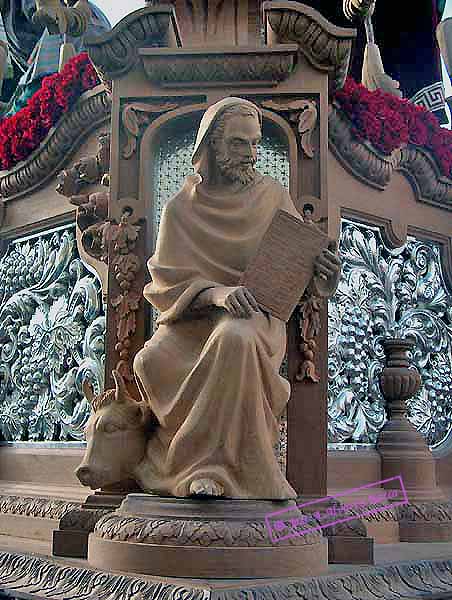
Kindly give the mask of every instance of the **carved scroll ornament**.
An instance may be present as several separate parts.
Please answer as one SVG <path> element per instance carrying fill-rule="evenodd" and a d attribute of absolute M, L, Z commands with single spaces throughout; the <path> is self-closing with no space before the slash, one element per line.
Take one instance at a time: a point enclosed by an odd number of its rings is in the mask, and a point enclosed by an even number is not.
<path fill-rule="evenodd" d="M 276 100 L 263 101 L 262 106 L 278 112 L 285 112 L 289 114 L 289 119 L 297 125 L 297 129 L 300 140 L 301 146 L 305 154 L 309 158 L 313 158 L 315 154 L 312 138 L 318 122 L 318 111 L 316 101 L 309 99 L 302 99 L 300 100 L 293 100 L 285 101 L 281 100 L 275 101 Z"/>
<path fill-rule="evenodd" d="M 353 43 L 357 33 L 356 29 L 341 28 L 332 24 L 314 9 L 298 2 L 292 2 L 273 0 L 264 3 L 263 8 L 267 23 L 267 37 L 269 42 L 273 43 L 275 38 L 277 43 L 297 42 L 300 50 L 311 64 L 316 68 L 330 73 L 330 89 L 333 91 L 342 87 L 348 72 Z"/>
<path fill-rule="evenodd" d="M 391 155 L 384 155 L 378 152 L 369 142 L 357 140 L 353 135 L 351 124 L 346 116 L 334 105 L 330 109 L 329 122 L 329 147 L 333 154 L 346 170 L 370 187 L 383 190 L 389 185 L 395 171 L 402 171 L 409 179 L 415 183 L 414 188 L 418 201 L 442 207 L 448 210 L 452 210 L 452 185 L 451 180 L 441 175 L 438 167 L 432 155 L 422 148 L 410 145 L 394 151 Z"/>
<path fill-rule="evenodd" d="M 159 102 L 157 103 L 134 103 L 126 105 L 122 113 L 122 123 L 124 127 L 127 138 L 127 142 L 123 149 L 122 154 L 123 158 L 130 159 L 137 150 L 138 141 L 146 126 L 148 126 L 153 118 L 157 115 L 176 109 L 179 105 L 172 102 Z"/>
<path fill-rule="evenodd" d="M 155 7 L 149 6 L 131 13 L 125 17 L 108 33 L 88 39 L 86 43 L 91 59 L 95 65 L 98 72 L 103 81 L 111 81 L 116 78 L 120 78 L 132 69 L 138 61 L 138 48 L 165 46 L 180 46 L 181 42 L 174 11 L 170 6 L 166 6 L 162 4 Z"/>

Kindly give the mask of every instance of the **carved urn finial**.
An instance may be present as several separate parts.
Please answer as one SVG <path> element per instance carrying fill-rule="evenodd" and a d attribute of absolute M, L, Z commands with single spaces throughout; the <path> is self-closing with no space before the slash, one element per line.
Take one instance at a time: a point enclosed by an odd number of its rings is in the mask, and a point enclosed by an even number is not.
<path fill-rule="evenodd" d="M 410 361 L 408 357 L 408 352 L 415 347 L 415 341 L 411 339 L 403 339 L 389 338 L 382 342 L 386 358 L 386 364 L 380 376 L 380 387 L 383 395 L 386 401 L 386 410 L 388 419 L 400 419 L 406 416 L 407 407 L 406 401 L 417 393 L 421 385 L 421 379 L 417 370 L 410 366 Z"/>
<path fill-rule="evenodd" d="M 377 443 L 377 450 L 381 457 L 381 468 L 382 480 L 396 477 L 401 475 L 405 486 L 409 502 L 422 502 L 440 499 L 444 496 L 437 485 L 435 463 L 432 453 L 422 435 L 407 418 L 407 410 L 406 401 L 417 393 L 421 385 L 421 378 L 417 370 L 411 364 L 407 353 L 414 347 L 415 343 L 412 339 L 387 339 L 382 342 L 386 357 L 386 363 L 380 377 L 380 387 L 386 402 L 386 410 L 388 419 L 380 433 Z M 390 482 L 383 487 L 392 487 L 395 482 Z"/>

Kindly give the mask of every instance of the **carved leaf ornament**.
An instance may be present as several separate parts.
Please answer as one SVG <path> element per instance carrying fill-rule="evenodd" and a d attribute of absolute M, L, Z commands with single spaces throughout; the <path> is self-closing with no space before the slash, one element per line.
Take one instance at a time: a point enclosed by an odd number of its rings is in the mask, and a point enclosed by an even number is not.
<path fill-rule="evenodd" d="M 128 381 L 133 381 L 133 375 L 130 363 L 130 352 L 131 340 L 136 330 L 136 316 L 142 297 L 142 290 L 137 287 L 135 282 L 142 265 L 141 259 L 133 251 L 139 238 L 140 226 L 129 222 L 133 213 L 132 209 L 125 209 L 119 223 L 108 222 L 104 230 L 103 244 L 105 249 L 111 242 L 112 248 L 110 257 L 111 265 L 116 281 L 121 291 L 119 295 L 111 299 L 111 304 L 117 315 L 116 336 L 117 342 L 115 347 L 120 359 L 117 363 L 115 369 Z"/>
<path fill-rule="evenodd" d="M 123 149 L 122 154 L 123 158 L 130 159 L 136 151 L 139 138 L 142 132 L 143 127 L 148 125 L 151 121 L 153 115 L 159 114 L 178 108 L 178 103 L 162 102 L 160 103 L 135 103 L 126 105 L 122 114 L 122 121 L 127 137 L 127 142 Z"/>
<path fill-rule="evenodd" d="M 313 134 L 317 125 L 318 119 L 318 109 L 315 101 L 310 99 L 303 99 L 301 100 L 294 100 L 285 102 L 280 100 L 276 101 L 275 100 L 263 101 L 262 106 L 278 112 L 288 112 L 290 121 L 296 123 L 302 149 L 308 158 L 313 158 L 315 154 L 313 143 Z"/>

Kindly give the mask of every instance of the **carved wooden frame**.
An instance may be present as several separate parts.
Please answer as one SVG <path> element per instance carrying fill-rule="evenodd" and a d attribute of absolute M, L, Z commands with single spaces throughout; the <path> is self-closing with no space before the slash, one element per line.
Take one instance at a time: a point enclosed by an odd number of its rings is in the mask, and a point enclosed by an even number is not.
<path fill-rule="evenodd" d="M 149 167 L 154 164 L 157 141 L 171 127 L 176 127 L 182 122 L 186 123 L 191 115 L 201 115 L 208 105 L 207 101 L 190 103 L 188 96 L 165 96 L 165 105 L 159 105 L 160 99 L 146 98 L 134 103 L 138 110 L 147 115 L 144 128 L 133 128 L 134 142 L 130 147 L 130 133 L 124 131 L 124 110 L 132 110 L 128 98 L 122 98 L 120 115 L 121 123 L 120 149 L 121 163 L 128 162 L 138 175 L 138 185 L 132 194 L 133 198 L 120 198 L 116 204 L 116 210 L 128 203 L 134 210 L 133 218 L 141 223 L 140 240 L 135 251 L 140 257 L 141 266 L 136 278 L 136 289 L 143 288 L 149 277 L 146 267 L 146 260 L 153 252 L 154 234 L 149 217 L 152 213 L 154 204 L 153 170 Z M 289 150 L 290 172 L 290 192 L 301 213 L 304 196 L 300 197 L 300 189 L 313 192 L 325 193 L 320 182 L 320 164 L 322 153 L 321 135 L 322 121 L 317 119 L 317 112 L 321 112 L 319 93 L 295 92 L 282 94 L 255 92 L 240 94 L 261 106 L 265 121 L 272 123 L 288 143 Z M 292 424 L 289 436 L 292 440 L 292 453 L 299 453 L 298 445 L 294 445 L 296 433 L 295 423 L 301 410 L 299 397 L 301 389 L 306 397 L 311 396 L 309 389 L 314 382 L 303 383 L 297 378 L 303 358 L 300 342 L 300 317 L 297 313 L 288 326 L 289 377 L 293 383 L 293 391 L 288 413 L 294 408 L 296 413 L 291 420 Z M 143 299 L 136 316 L 136 331 L 131 340 L 131 348 L 141 349 L 149 335 L 148 327 L 150 308 Z M 305 122 L 299 117 L 305 106 L 316 108 L 314 121 L 309 132 L 309 146 L 305 135 L 306 130 L 299 126 Z M 292 481 L 298 488 L 301 475 L 299 464 L 295 463 L 292 468 Z M 299 180 L 306 171 L 313 184 L 306 189 Z M 107 376 L 116 359 L 112 356 L 107 363 Z M 316 394 L 321 394 L 325 385 L 318 385 Z M 320 198 L 316 198 L 318 210 L 322 210 Z M 323 313 L 319 318 L 319 322 L 326 318 Z M 109 325 L 108 330 L 110 337 L 112 329 Z M 179 103 L 183 104 L 176 108 L 172 107 Z M 324 468 L 326 474 L 326 454 Z M 310 147 L 312 152 L 305 150 Z M 326 485 L 326 478 L 322 485 Z M 314 197 L 308 194 L 309 199 Z"/>

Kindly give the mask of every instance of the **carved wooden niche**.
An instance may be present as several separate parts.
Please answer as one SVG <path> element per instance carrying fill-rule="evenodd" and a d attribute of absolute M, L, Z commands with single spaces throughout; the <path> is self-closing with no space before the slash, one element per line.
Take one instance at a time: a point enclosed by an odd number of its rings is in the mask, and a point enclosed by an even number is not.
<path fill-rule="evenodd" d="M 151 105 L 128 105 L 123 112 L 123 124 L 130 131 L 122 149 L 124 159 L 132 151 L 139 153 L 140 188 L 138 205 L 144 209 L 147 224 L 146 257 L 150 256 L 153 252 L 163 207 L 170 198 L 181 189 L 186 176 L 192 172 L 191 157 L 197 131 L 203 113 L 207 107 L 206 102 L 170 109 L 157 115 Z M 263 140 L 259 153 L 257 169 L 261 172 L 272 176 L 290 191 L 293 198 L 297 201 L 301 155 L 306 160 L 315 162 L 319 157 L 317 109 L 315 100 L 300 98 L 295 103 L 250 97 L 263 110 Z M 287 421 L 284 415 L 281 424 L 281 435 L 276 451 L 282 469 L 286 468 L 287 442 Z M 152 334 L 156 317 L 149 304 L 144 303 L 145 339 L 149 338 Z M 288 377 L 287 358 L 283 365 L 283 374 Z M 130 119 L 131 111 L 138 114 Z M 170 100 L 171 105 L 175 104 L 178 100 Z"/>

